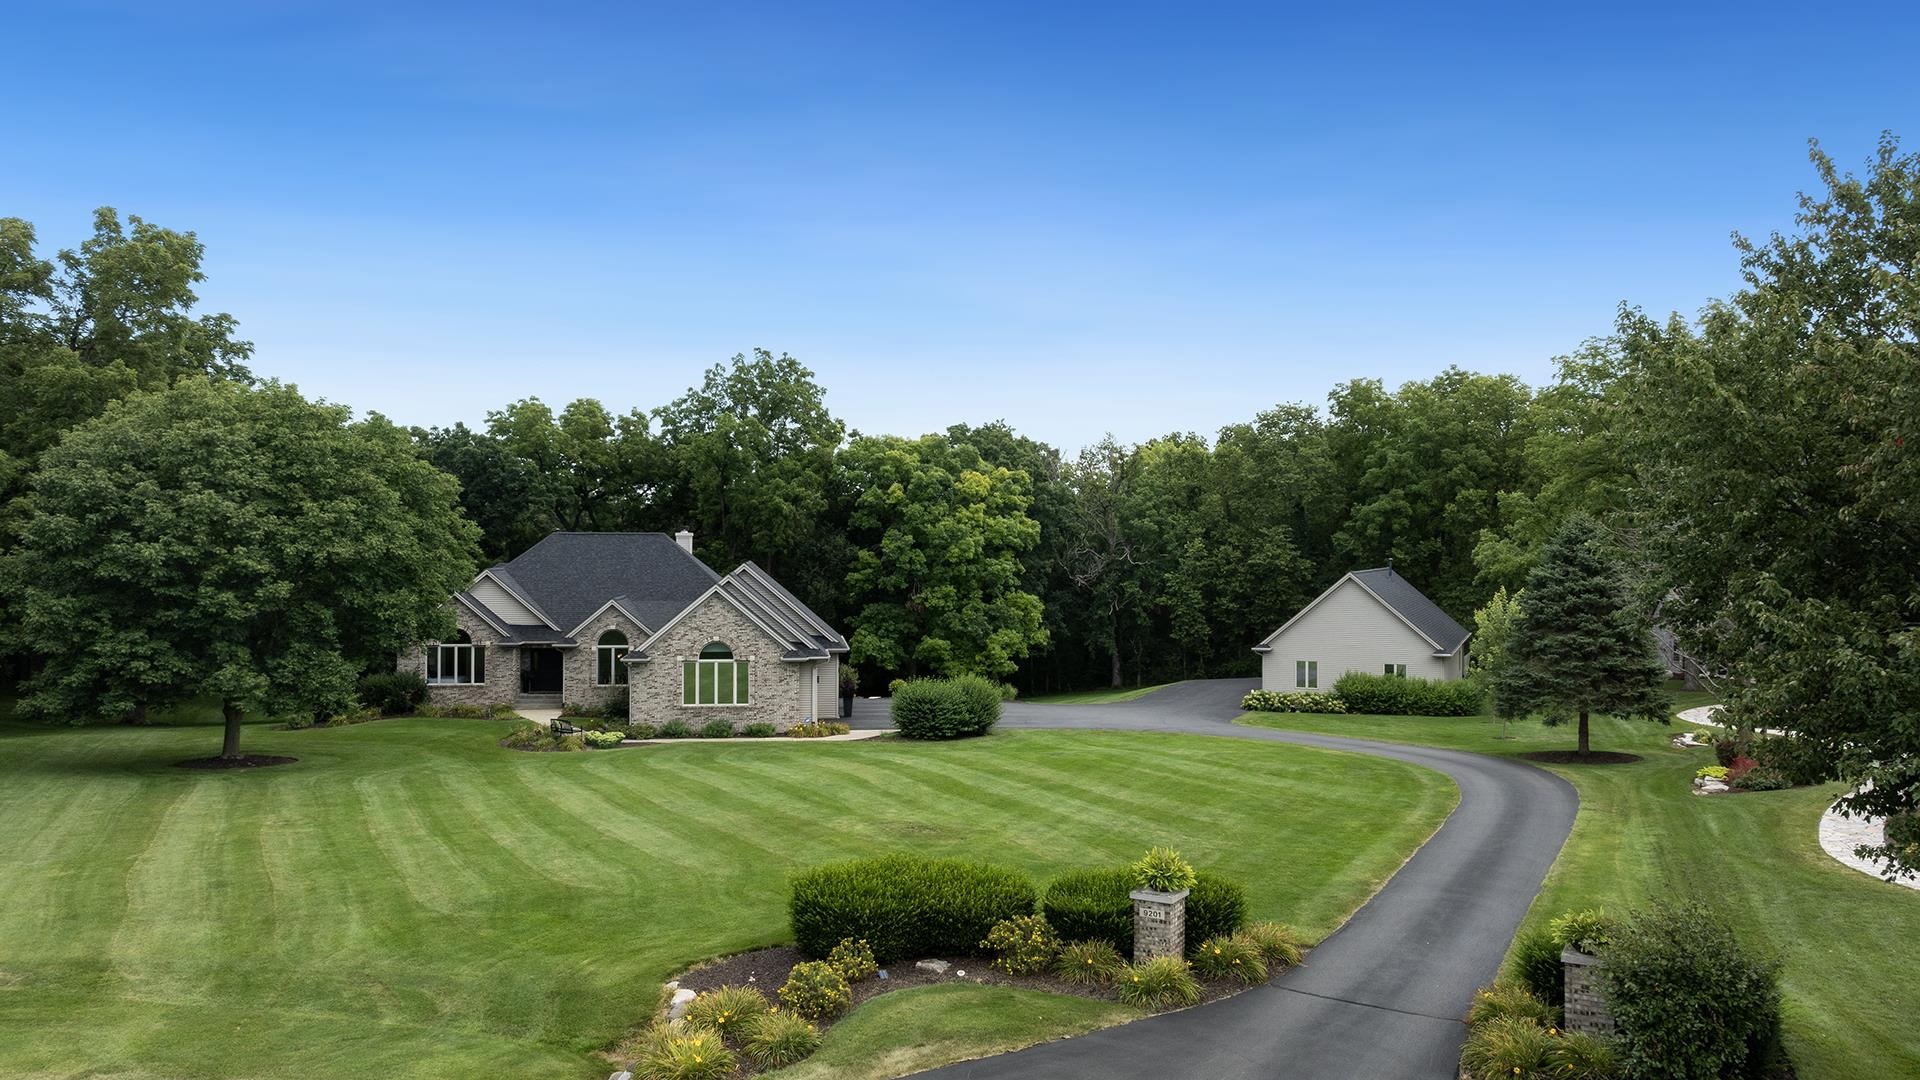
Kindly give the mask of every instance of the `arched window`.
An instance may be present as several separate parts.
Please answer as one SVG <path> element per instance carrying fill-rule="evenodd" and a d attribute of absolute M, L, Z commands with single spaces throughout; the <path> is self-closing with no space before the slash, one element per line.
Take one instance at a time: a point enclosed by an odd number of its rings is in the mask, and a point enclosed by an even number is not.
<path fill-rule="evenodd" d="M 596 648 L 597 660 L 597 684 L 604 686 L 628 684 L 627 666 L 622 661 L 629 650 L 628 639 L 624 633 L 616 629 L 609 629 L 599 637 Z"/>
<path fill-rule="evenodd" d="M 714 705 L 729 706 L 750 704 L 749 660 L 735 659 L 732 649 L 724 642 L 713 641 L 702 648 L 698 659 L 683 660 L 683 704 L 705 706 Z"/>
<path fill-rule="evenodd" d="M 426 680 L 431 684 L 448 684 L 471 685 L 485 683 L 484 662 L 484 647 L 475 645 L 466 631 L 457 631 L 453 638 L 427 646 L 426 652 Z"/>

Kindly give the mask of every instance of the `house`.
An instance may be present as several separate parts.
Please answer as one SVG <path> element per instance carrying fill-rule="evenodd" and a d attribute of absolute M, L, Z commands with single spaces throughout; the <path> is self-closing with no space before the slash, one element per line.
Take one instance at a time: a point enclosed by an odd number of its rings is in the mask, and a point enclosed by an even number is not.
<path fill-rule="evenodd" d="M 1262 655 L 1262 689 L 1277 691 L 1331 690 L 1340 676 L 1348 672 L 1365 672 L 1443 680 L 1466 677 L 1466 644 L 1471 633 L 1389 566 L 1347 573 L 1252 650 Z"/>
<path fill-rule="evenodd" d="M 833 713 L 839 656 L 849 648 L 844 638 L 760 568 L 748 561 L 722 577 L 694 555 L 690 531 L 670 537 L 663 533 L 552 533 L 509 562 L 486 569 L 450 600 L 458 628 L 455 637 L 401 654 L 398 667 L 422 674 L 434 703 L 548 708 L 602 705 L 626 694 L 632 719 L 660 723 L 677 716 L 698 727 L 718 715 L 740 724 L 765 720 L 780 726 Z"/>

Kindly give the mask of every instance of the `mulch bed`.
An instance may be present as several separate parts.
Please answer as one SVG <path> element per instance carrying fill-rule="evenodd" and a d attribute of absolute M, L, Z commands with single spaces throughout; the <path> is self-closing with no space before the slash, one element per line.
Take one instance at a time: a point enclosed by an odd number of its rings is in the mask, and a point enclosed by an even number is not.
<path fill-rule="evenodd" d="M 1584 755 L 1576 751 L 1535 751 L 1516 755 L 1522 759 L 1553 764 L 1600 765 L 1629 764 L 1643 760 L 1641 756 L 1629 753 L 1609 751 L 1591 751 Z"/>
<path fill-rule="evenodd" d="M 951 966 L 945 975 L 916 969 L 914 959 L 881 967 L 888 978 L 872 977 L 851 985 L 853 1006 L 890 991 L 937 984 L 959 982 L 1012 987 L 1105 1000 L 1118 1000 L 1112 987 L 1068 983 L 1047 975 L 1011 975 L 992 968 L 988 956 L 939 956 Z M 725 985 L 749 985 L 761 990 L 774 1003 L 792 967 L 806 959 L 795 947 L 781 946 L 738 954 L 694 968 L 678 978 L 679 987 L 702 993 Z M 1233 979 L 1201 980 L 1201 1004 L 1228 997 L 1260 984 L 1247 984 Z"/>
<path fill-rule="evenodd" d="M 261 755 L 245 755 L 233 758 L 212 757 L 185 760 L 174 763 L 174 767 L 209 770 L 242 769 L 282 765 L 297 762 L 297 758 L 285 756 Z"/>

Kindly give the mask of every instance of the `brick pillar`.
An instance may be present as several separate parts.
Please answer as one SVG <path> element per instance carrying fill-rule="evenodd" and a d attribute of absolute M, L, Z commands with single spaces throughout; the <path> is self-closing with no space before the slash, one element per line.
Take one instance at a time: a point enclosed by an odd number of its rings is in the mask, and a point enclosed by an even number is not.
<path fill-rule="evenodd" d="M 1599 977 L 1602 961 L 1597 957 L 1567 947 L 1562 954 L 1565 1013 L 1564 1026 L 1567 1030 L 1603 1038 L 1611 1036 L 1615 1029 L 1615 1023 L 1605 999 Z"/>
<path fill-rule="evenodd" d="M 1133 962 L 1139 963 L 1162 956 L 1184 957 L 1185 936 L 1185 906 L 1190 889 L 1169 893 L 1137 888 L 1129 894 L 1133 902 L 1134 924 Z"/>

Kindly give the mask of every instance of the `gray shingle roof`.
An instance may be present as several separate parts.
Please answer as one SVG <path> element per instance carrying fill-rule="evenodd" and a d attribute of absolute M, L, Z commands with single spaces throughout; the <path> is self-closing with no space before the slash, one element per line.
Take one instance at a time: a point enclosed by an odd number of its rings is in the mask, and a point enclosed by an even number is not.
<path fill-rule="evenodd" d="M 1351 575 L 1409 623 L 1420 633 L 1439 645 L 1439 652 L 1451 654 L 1470 636 L 1470 632 L 1404 578 L 1393 571 L 1391 567 L 1354 571 Z"/>
<path fill-rule="evenodd" d="M 611 600 L 619 599 L 621 606 L 652 630 L 663 625 L 715 584 L 719 575 L 665 534 L 628 532 L 608 533 L 554 532 L 509 562 L 489 571 L 511 589 L 522 594 L 557 624 L 563 636 Z M 552 640 L 552 632 L 530 627 L 525 631 L 545 635 L 527 640 Z"/>
<path fill-rule="evenodd" d="M 830 653 L 847 651 L 848 643 L 819 617 L 764 571 L 749 560 L 721 580 L 720 590 L 758 622 L 776 632 L 776 636 L 787 648 L 785 660 L 825 659 Z"/>

